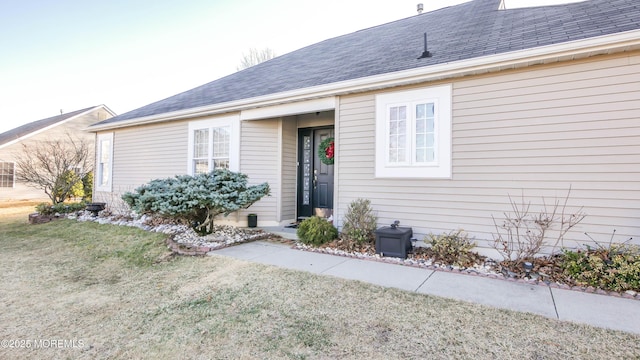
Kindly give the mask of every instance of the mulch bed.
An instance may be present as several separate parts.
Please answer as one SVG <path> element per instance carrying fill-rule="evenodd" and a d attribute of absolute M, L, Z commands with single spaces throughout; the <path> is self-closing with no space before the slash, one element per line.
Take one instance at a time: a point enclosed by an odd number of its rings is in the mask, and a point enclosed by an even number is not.
<path fill-rule="evenodd" d="M 562 257 L 558 255 L 529 259 L 525 261 L 531 262 L 533 267 L 529 274 L 524 269 L 522 262 L 508 261 L 496 262 L 484 256 L 471 252 L 464 258 L 465 261 L 454 266 L 455 260 L 444 258 L 440 258 L 429 248 L 417 247 L 408 255 L 407 260 L 418 260 L 430 261 L 433 265 L 427 268 L 440 271 L 451 271 L 473 275 L 483 275 L 474 270 L 474 265 L 494 267 L 494 271 L 499 274 L 483 274 L 493 278 L 543 285 L 557 288 L 573 290 L 584 292 L 601 294 L 640 300 L 640 292 L 632 291 L 622 292 L 610 291 L 578 284 L 564 274 L 561 264 Z M 360 244 L 342 239 L 338 239 L 329 243 L 319 246 L 317 250 L 339 250 L 360 258 L 357 254 L 374 257 L 376 253 L 374 243 L 364 243 Z M 379 260 L 384 261 L 384 258 Z"/>

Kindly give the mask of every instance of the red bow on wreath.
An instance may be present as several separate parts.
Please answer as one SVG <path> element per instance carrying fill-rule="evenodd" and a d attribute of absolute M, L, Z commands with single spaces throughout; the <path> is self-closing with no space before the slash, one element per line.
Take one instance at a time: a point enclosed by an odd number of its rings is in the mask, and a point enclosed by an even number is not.
<path fill-rule="evenodd" d="M 325 152 L 327 158 L 329 159 L 333 159 L 334 155 L 334 142 L 332 141 L 326 149 Z"/>
<path fill-rule="evenodd" d="M 323 140 L 318 147 L 318 155 L 322 163 L 329 165 L 333 165 L 334 163 L 335 150 L 334 143 L 334 137 L 330 137 Z"/>

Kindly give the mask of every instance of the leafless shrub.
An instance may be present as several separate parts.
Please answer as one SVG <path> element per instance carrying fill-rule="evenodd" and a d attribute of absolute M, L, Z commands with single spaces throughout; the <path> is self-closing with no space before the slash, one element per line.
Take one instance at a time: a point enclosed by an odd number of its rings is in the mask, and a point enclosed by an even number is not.
<path fill-rule="evenodd" d="M 90 155 L 90 144 L 83 139 L 67 134 L 64 138 L 26 143 L 22 144 L 22 151 L 15 154 L 18 171 L 17 179 L 34 188 L 42 189 L 51 200 L 54 205 L 62 202 L 72 194 L 74 186 L 82 180 L 93 168 Z"/>
<path fill-rule="evenodd" d="M 568 214 L 566 209 L 571 190 L 571 186 L 562 202 L 556 198 L 552 206 L 547 206 L 547 202 L 543 196 L 543 207 L 538 213 L 531 212 L 531 201 L 526 201 L 523 193 L 520 202 L 516 202 L 509 194 L 509 201 L 512 209 L 512 213 L 504 213 L 504 219 L 501 224 L 492 216 L 495 230 L 493 247 L 506 259 L 512 260 L 519 264 L 525 260 L 539 254 L 543 246 L 552 243 L 552 251 L 553 253 L 559 244 L 564 247 L 564 235 L 584 219 L 586 215 L 581 208 L 574 212 Z"/>
<path fill-rule="evenodd" d="M 107 197 L 104 201 L 106 204 L 104 214 L 115 216 L 125 217 L 126 218 L 131 217 L 132 213 L 131 209 L 126 202 L 122 199 L 121 195 L 122 191 L 118 192 L 112 192 L 108 193 Z"/>

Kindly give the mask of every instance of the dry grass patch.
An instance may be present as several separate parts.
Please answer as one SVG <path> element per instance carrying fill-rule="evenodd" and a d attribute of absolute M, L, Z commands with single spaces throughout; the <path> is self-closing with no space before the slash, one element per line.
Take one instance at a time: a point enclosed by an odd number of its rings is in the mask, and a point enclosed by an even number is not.
<path fill-rule="evenodd" d="M 565 359 L 640 358 L 640 336 L 551 320 L 535 315 L 517 313 L 349 281 L 260 265 L 222 257 L 167 257 L 162 236 L 136 229 L 63 220 L 37 225 L 3 218 L 0 222 L 1 272 L 4 279 L 0 293 L 0 339 L 54 339 L 83 340 L 80 348 L 54 349 L 0 349 L 0 358 L 56 359 L 61 358 L 144 358 L 261 359 L 265 358 L 326 359 L 394 358 Z"/>

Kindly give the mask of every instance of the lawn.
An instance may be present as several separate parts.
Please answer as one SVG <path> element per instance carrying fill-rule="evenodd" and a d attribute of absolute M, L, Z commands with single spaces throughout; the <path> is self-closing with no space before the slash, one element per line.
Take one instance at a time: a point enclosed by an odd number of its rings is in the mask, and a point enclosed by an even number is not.
<path fill-rule="evenodd" d="M 37 225 L 27 224 L 27 209 L 0 209 L 0 272 L 3 276 L 0 292 L 0 359 L 121 358 L 176 359 L 185 358 L 220 359 L 411 359 L 415 358 L 458 359 L 609 359 L 640 358 L 640 336 L 552 320 L 535 315 L 518 313 L 355 282 L 266 266 L 222 257 L 173 257 L 165 248 L 163 235 L 131 228 L 63 220 Z"/>

